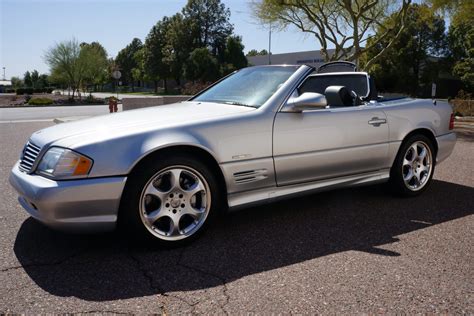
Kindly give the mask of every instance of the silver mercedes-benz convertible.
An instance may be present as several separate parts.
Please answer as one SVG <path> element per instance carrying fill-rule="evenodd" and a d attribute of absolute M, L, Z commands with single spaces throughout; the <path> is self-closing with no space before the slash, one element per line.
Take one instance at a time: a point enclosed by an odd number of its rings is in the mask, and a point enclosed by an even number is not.
<path fill-rule="evenodd" d="M 19 202 L 33 217 L 51 227 L 68 231 L 107 231 L 117 227 L 131 231 L 133 235 L 150 239 L 162 245 L 180 245 L 197 237 L 218 213 L 300 194 L 350 186 L 387 182 L 396 194 L 415 197 L 427 188 L 433 176 L 435 166 L 450 155 L 455 144 L 452 109 L 448 103 L 409 98 L 390 100 L 378 97 L 373 80 L 367 73 L 338 69 L 334 63 L 316 70 L 306 65 L 292 66 L 284 65 L 249 67 L 231 74 L 185 102 L 112 114 L 54 126 L 35 132 L 25 146 L 20 159 L 11 171 L 10 183 L 19 192 Z"/>

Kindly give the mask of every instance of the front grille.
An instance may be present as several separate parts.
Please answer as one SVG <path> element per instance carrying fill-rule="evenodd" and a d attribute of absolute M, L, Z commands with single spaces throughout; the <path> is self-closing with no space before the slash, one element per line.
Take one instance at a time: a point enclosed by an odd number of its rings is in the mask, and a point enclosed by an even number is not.
<path fill-rule="evenodd" d="M 27 173 L 31 171 L 40 152 L 41 148 L 35 145 L 30 142 L 28 142 L 25 147 L 21 156 L 19 167 L 21 171 L 27 172 Z"/>

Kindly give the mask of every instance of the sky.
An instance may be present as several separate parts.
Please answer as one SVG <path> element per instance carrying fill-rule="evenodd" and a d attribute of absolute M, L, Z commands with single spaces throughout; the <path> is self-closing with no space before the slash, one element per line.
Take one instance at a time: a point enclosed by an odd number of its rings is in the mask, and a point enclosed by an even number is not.
<path fill-rule="evenodd" d="M 27 70 L 31 71 L 35 69 L 42 73 L 49 73 L 48 66 L 44 63 L 43 58 L 45 51 L 57 42 L 74 38 L 81 42 L 87 42 L 98 41 L 105 47 L 110 57 L 115 57 L 119 51 L 132 41 L 136 37 L 144 40 L 152 26 L 164 16 L 170 16 L 180 11 L 187 1 L 183 0 L 0 0 L 0 78 L 3 78 L 3 67 L 5 67 L 6 79 L 16 76 L 22 77 Z M 252 49 L 268 49 L 268 26 L 257 23 L 252 16 L 249 0 L 221 0 L 231 11 L 231 22 L 234 26 L 235 34 L 242 36 L 246 52 Z M 282 32 L 272 32 L 272 54 L 320 49 L 319 45 L 313 37 L 303 34 L 295 29 L 290 29 Z"/>

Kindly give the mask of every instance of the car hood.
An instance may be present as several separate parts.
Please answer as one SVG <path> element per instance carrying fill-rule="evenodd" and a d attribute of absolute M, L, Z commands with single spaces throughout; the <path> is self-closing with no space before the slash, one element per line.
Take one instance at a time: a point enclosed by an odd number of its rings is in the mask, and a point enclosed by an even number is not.
<path fill-rule="evenodd" d="M 99 116 L 67 123 L 63 123 L 37 131 L 31 136 L 31 142 L 41 147 L 53 144 L 66 147 L 71 146 L 71 141 L 74 140 L 94 139 L 102 142 L 107 135 L 112 138 L 125 133 L 136 133 L 141 131 L 145 132 L 154 129 L 173 128 L 200 123 L 256 110 L 255 108 L 224 104 L 205 102 L 196 102 L 188 101 L 185 102 L 127 111 Z"/>

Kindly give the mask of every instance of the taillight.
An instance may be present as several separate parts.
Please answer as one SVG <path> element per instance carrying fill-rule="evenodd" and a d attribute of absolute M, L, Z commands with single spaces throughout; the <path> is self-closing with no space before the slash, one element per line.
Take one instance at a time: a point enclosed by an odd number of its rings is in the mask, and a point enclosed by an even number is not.
<path fill-rule="evenodd" d="M 453 130 L 454 128 L 454 113 L 451 113 L 449 125 L 449 130 Z"/>

